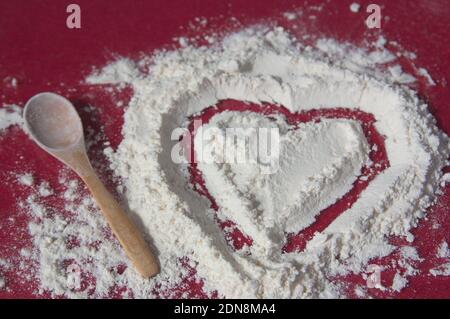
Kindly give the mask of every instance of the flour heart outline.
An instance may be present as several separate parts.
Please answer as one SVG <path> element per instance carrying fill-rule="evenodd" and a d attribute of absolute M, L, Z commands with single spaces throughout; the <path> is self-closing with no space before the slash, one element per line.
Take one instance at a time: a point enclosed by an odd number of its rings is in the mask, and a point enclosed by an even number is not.
<path fill-rule="evenodd" d="M 370 162 L 369 157 L 370 147 L 359 121 L 351 118 L 328 118 L 288 123 L 283 113 L 266 115 L 258 112 L 239 111 L 226 108 L 208 119 L 208 123 L 204 123 L 203 129 L 217 128 L 224 133 L 227 127 L 277 127 L 280 131 L 280 146 L 279 169 L 271 174 L 263 174 L 259 163 L 222 163 L 221 161 L 195 164 L 198 170 L 203 176 L 204 189 L 213 200 L 220 220 L 231 220 L 242 231 L 253 240 L 252 251 L 258 254 L 275 254 L 286 242 L 286 233 L 297 233 L 315 222 L 317 216 L 325 209 L 336 202 L 350 191 L 363 170 Z M 203 150 L 214 145 L 196 133 L 193 147 L 201 141 Z"/>

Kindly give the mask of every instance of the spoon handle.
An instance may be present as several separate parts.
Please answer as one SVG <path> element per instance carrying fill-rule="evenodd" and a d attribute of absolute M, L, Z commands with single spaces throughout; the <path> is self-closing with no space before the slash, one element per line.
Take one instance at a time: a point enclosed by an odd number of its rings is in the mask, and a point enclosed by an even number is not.
<path fill-rule="evenodd" d="M 98 177 L 95 171 L 92 167 L 85 151 L 83 139 L 78 144 L 69 151 L 50 151 L 51 154 L 68 165 L 80 176 L 87 186 L 100 208 L 110 227 L 136 269 L 145 278 L 149 278 L 159 273 L 160 269 L 156 258 L 137 227 L 126 213 L 120 206 Z"/>
<path fill-rule="evenodd" d="M 155 257 L 137 227 L 127 215 L 91 168 L 91 174 L 83 174 L 82 178 L 86 184 L 102 211 L 113 232 L 118 239 L 128 256 L 140 274 L 145 278 L 151 277 L 159 273 L 159 266 Z"/>
<path fill-rule="evenodd" d="M 85 174 L 82 178 L 88 187 L 101 209 L 113 232 L 119 240 L 126 253 L 133 263 L 139 273 L 145 278 L 149 278 L 154 276 L 159 273 L 159 266 L 157 261 L 143 237 L 140 231 L 106 188 L 95 173 L 91 167 L 92 174 Z"/>
<path fill-rule="evenodd" d="M 81 138 L 79 143 L 70 150 L 58 151 L 50 151 L 51 154 L 68 165 L 80 176 L 87 186 L 100 208 L 110 227 L 136 269 L 145 278 L 149 278 L 159 273 L 160 269 L 156 258 L 153 254 L 143 237 L 140 231 L 127 214 L 117 202 L 98 177 L 95 171 L 92 167 L 85 151 L 84 143 Z"/>

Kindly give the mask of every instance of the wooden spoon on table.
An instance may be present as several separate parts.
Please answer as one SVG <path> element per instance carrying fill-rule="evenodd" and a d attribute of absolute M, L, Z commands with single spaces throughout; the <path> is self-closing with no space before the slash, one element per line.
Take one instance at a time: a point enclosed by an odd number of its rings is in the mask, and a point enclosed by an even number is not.
<path fill-rule="evenodd" d="M 142 235 L 136 226 L 105 187 L 90 164 L 85 148 L 83 130 L 81 119 L 72 104 L 65 98 L 53 93 L 40 93 L 31 98 L 25 106 L 24 115 L 25 126 L 29 134 L 40 147 L 73 169 L 86 184 L 102 211 L 110 226 L 137 270 L 146 279 L 159 273 L 159 267 L 156 259 Z"/>

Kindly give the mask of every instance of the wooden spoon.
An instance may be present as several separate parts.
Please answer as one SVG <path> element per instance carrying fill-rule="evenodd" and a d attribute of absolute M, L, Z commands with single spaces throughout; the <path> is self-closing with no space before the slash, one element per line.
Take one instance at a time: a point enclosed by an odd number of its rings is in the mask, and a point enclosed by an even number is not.
<path fill-rule="evenodd" d="M 110 226 L 137 270 L 145 278 L 149 278 L 159 273 L 159 267 L 155 257 L 136 226 L 108 191 L 100 180 L 90 164 L 85 148 L 82 123 L 78 114 L 70 101 L 54 93 L 42 93 L 34 96 L 27 102 L 24 112 L 24 119 L 26 128 L 29 134 L 40 147 L 73 169 L 81 178 L 85 182 L 102 211 Z"/>

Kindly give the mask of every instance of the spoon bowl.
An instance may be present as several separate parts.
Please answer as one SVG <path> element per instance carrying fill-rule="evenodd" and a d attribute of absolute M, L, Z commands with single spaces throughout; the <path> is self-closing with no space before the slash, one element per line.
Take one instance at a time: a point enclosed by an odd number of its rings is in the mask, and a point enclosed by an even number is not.
<path fill-rule="evenodd" d="M 48 149 L 61 150 L 76 145 L 83 137 L 83 130 L 81 120 L 79 116 L 70 101 L 63 97 L 53 93 L 41 93 L 31 98 L 26 104 L 24 112 L 25 124 L 28 131 L 40 146 Z"/>

